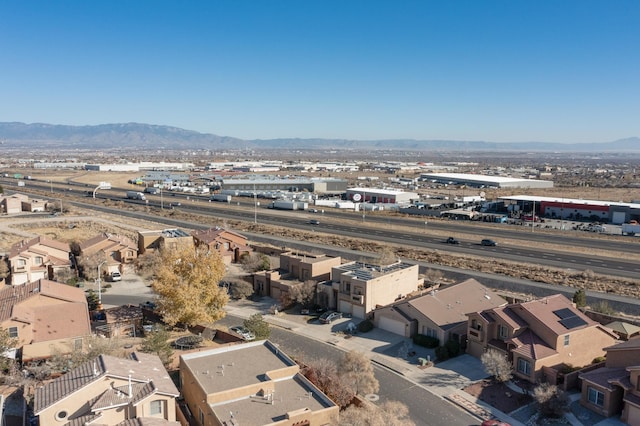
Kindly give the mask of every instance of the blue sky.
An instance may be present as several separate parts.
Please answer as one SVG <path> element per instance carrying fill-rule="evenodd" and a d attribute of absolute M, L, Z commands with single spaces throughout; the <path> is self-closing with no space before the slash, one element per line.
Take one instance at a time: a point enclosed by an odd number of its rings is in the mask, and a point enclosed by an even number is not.
<path fill-rule="evenodd" d="M 170 125 L 201 132 L 251 139 L 260 138 L 434 139 L 508 141 L 599 142 L 640 135 L 640 1 L 540 0 L 469 1 L 283 0 L 211 0 L 203 1 L 124 0 L 60 1 L 0 0 L 0 120 L 79 125 L 130 122 Z"/>

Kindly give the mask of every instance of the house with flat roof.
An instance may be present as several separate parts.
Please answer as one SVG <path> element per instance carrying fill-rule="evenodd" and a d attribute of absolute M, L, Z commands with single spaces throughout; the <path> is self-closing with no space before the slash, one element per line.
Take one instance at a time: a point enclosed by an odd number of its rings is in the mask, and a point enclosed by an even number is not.
<path fill-rule="evenodd" d="M 467 333 L 467 352 L 479 358 L 486 350 L 496 350 L 505 354 L 512 363 L 514 371 L 514 375 L 534 383 L 544 378 L 550 383 L 557 383 L 561 378 L 561 373 L 567 366 L 578 367 L 590 365 L 594 359 L 605 355 L 604 348 L 612 345 L 617 342 L 617 337 L 613 331 L 590 319 L 574 306 L 571 300 L 560 294 L 556 294 L 536 300 L 508 305 L 468 314 Z"/>
<path fill-rule="evenodd" d="M 27 241 L 24 240 L 12 245 L 8 257 L 10 268 L 10 281 L 12 285 L 18 285 L 43 279 L 52 280 L 56 278 L 57 274 L 70 271 L 71 267 L 69 244 L 60 242 L 43 236 L 39 236 Z"/>
<path fill-rule="evenodd" d="M 601 415 L 608 417 L 620 414 L 623 422 L 630 425 L 640 424 L 640 336 L 615 345 L 605 348 L 606 354 L 605 366 L 579 375 L 582 382 L 580 404 Z"/>
<path fill-rule="evenodd" d="M 12 286 L 6 286 L 0 290 L 0 328 L 7 330 L 10 337 L 17 339 L 18 343 L 17 347 L 23 362 L 48 358 L 55 353 L 67 354 L 76 351 L 83 350 L 86 338 L 91 335 L 91 330 L 86 297 L 83 289 L 77 288 L 47 280 L 38 281 Z"/>
<path fill-rule="evenodd" d="M 474 279 L 468 279 L 459 283 L 432 291 L 420 296 L 405 299 L 374 310 L 374 324 L 380 328 L 407 337 L 411 337 L 420 334 L 439 339 L 442 344 L 450 340 L 455 340 L 463 345 L 466 341 L 468 313 L 481 311 L 506 305 L 506 300 Z"/>
<path fill-rule="evenodd" d="M 337 424 L 339 407 L 301 374 L 296 363 L 269 341 L 258 341 L 238 345 L 234 345 L 180 356 L 180 375 L 181 391 L 190 415 L 189 423 L 202 426 L 245 425 L 275 425 L 279 426 L 310 425 L 328 425 Z"/>
<path fill-rule="evenodd" d="M 40 425 L 119 425 L 179 426 L 176 420 L 176 399 L 180 394 L 158 356 L 133 351 L 127 358 L 120 358 L 108 355 L 102 355 L 81 365 L 41 387 L 36 388 L 34 403 L 34 415 L 38 416 Z"/>
<path fill-rule="evenodd" d="M 320 305 L 363 319 L 377 307 L 390 304 L 417 290 L 425 281 L 419 278 L 419 265 L 398 261 L 384 265 L 379 265 L 361 262 L 349 262 L 333 267 L 331 271 L 331 280 L 320 284 L 318 288 L 318 296 Z"/>
<path fill-rule="evenodd" d="M 147 251 L 154 251 L 164 247 L 172 249 L 184 244 L 193 246 L 194 243 L 193 238 L 190 234 L 183 230 L 179 229 L 163 229 L 165 230 L 143 231 L 138 231 L 138 255 L 142 255 Z"/>
<path fill-rule="evenodd" d="M 290 292 L 291 288 L 302 284 L 306 281 L 312 280 L 318 282 L 329 280 L 331 276 L 331 272 L 332 268 L 341 264 L 341 258 L 324 255 L 317 255 L 287 251 L 279 255 L 280 265 L 278 270 L 266 271 L 259 271 L 254 274 L 254 289 L 257 294 L 262 295 L 268 295 L 273 298 L 279 300 L 287 300 Z"/>

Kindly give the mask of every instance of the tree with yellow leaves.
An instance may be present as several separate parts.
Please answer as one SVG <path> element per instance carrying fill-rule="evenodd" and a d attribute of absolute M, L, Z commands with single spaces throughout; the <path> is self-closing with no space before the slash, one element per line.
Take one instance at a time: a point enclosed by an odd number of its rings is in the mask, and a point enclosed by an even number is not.
<path fill-rule="evenodd" d="M 195 248 L 191 246 L 179 246 L 174 248 L 163 249 L 160 254 L 161 259 L 153 283 L 153 288 L 157 294 L 157 303 L 158 311 L 162 316 L 165 323 L 172 326 L 179 324 L 190 326 L 200 323 L 205 323 L 217 321 L 225 316 L 224 308 L 229 299 L 226 289 L 220 287 L 219 283 L 225 274 L 225 265 L 218 251 L 211 251 L 206 248 Z"/>

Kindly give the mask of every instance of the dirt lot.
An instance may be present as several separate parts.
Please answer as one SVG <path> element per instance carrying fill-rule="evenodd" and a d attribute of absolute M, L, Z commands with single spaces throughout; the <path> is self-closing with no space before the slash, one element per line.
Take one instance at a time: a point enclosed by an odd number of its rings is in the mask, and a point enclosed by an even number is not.
<path fill-rule="evenodd" d="M 494 407 L 500 411 L 508 414 L 520 408 L 533 402 L 533 398 L 529 395 L 525 395 L 517 393 L 512 390 L 504 383 L 497 383 L 487 379 L 472 384 L 463 389 L 465 392 Z"/>

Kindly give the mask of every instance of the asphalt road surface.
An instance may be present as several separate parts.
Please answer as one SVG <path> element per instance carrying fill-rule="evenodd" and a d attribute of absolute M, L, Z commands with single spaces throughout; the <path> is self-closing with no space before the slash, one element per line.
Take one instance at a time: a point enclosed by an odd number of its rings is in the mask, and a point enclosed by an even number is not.
<path fill-rule="evenodd" d="M 417 425 L 435 426 L 450 425 L 476 425 L 480 423 L 477 419 L 455 406 L 434 395 L 422 387 L 387 369 L 374 364 L 374 373 L 380 384 L 379 402 L 392 400 L 399 401 L 407 405 L 412 419 Z M 297 359 L 311 359 L 326 358 L 338 362 L 344 352 L 334 346 L 298 335 L 294 333 L 272 326 L 270 341 L 276 344 L 288 355 Z M 228 316 L 218 322 L 221 324 L 229 326 L 242 324 L 242 318 Z"/>

